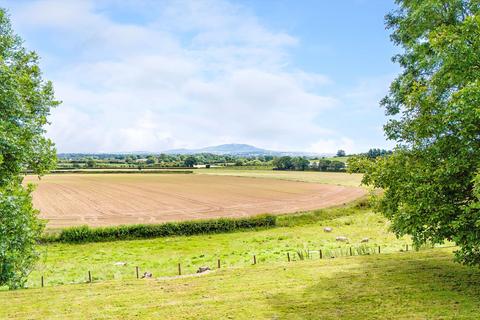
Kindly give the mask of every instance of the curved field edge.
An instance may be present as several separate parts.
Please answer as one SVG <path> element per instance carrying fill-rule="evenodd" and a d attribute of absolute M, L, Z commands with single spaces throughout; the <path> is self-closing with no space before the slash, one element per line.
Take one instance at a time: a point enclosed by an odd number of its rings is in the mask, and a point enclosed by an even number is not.
<path fill-rule="evenodd" d="M 369 208 L 368 198 L 364 196 L 347 204 L 316 210 L 291 213 L 286 213 L 278 215 L 263 214 L 240 218 L 221 218 L 203 219 L 174 222 L 170 222 L 158 224 L 142 224 L 124 225 L 105 227 L 76 226 L 53 230 L 47 230 L 39 241 L 42 244 L 58 242 L 65 243 L 74 243 L 107 242 L 113 241 L 145 239 L 176 236 L 183 236 L 200 235 L 221 233 L 238 232 L 250 230 L 257 230 L 279 226 L 285 227 L 311 223 L 336 217 L 348 215 L 354 213 L 356 209 L 362 209 Z"/>
<path fill-rule="evenodd" d="M 68 315 L 68 319 L 116 319 L 123 318 L 150 319 L 154 318 L 169 319 L 369 319 L 460 319 L 477 319 L 480 311 L 480 271 L 453 263 L 451 249 L 433 249 L 417 252 L 407 252 L 336 259 L 291 262 L 265 263 L 239 268 L 226 268 L 198 277 L 190 277 L 165 280 L 132 280 L 114 281 L 7 292 L 0 292 L 0 318 L 11 319 L 63 319 Z"/>

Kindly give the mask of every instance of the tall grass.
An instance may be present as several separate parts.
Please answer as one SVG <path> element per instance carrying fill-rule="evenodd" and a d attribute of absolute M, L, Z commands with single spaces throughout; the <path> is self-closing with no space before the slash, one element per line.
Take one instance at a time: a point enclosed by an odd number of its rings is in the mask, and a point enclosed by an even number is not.
<path fill-rule="evenodd" d="M 282 227 L 288 227 L 299 226 L 317 223 L 323 221 L 332 219 L 340 217 L 349 216 L 357 214 L 360 210 L 369 210 L 371 207 L 370 201 L 368 197 L 364 197 L 357 200 L 342 206 L 328 208 L 296 213 L 297 214 L 287 214 L 278 216 L 277 226 Z"/>

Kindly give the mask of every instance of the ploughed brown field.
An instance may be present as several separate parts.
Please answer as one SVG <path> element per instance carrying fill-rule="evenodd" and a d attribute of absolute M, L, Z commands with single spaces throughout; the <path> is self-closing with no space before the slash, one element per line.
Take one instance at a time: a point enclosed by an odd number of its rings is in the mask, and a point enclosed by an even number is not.
<path fill-rule="evenodd" d="M 45 176 L 40 180 L 33 176 L 26 177 L 25 181 L 39 184 L 33 195 L 34 206 L 42 211 L 40 217 L 48 219 L 48 227 L 54 228 L 77 225 L 103 226 L 124 224 L 151 223 L 219 217 L 237 217 L 267 213 L 287 213 L 322 208 L 348 202 L 365 194 L 365 190 L 361 188 L 261 178 L 255 178 L 188 174 L 67 174 Z"/>

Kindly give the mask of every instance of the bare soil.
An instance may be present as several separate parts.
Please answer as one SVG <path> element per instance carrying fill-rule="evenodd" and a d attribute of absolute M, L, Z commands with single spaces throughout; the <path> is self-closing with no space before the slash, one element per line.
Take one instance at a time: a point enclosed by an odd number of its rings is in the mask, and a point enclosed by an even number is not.
<path fill-rule="evenodd" d="M 365 190 L 358 187 L 339 186 L 272 179 L 226 176 L 198 175 L 126 174 L 101 174 L 95 175 L 64 174 L 43 176 L 41 180 L 31 176 L 26 177 L 25 181 L 39 184 L 33 195 L 34 206 L 41 210 L 41 218 L 48 219 L 48 228 L 57 228 L 78 225 L 102 226 L 143 223 L 152 223 L 220 217 L 239 217 L 264 213 L 288 213 L 322 208 L 349 202 L 365 194 Z"/>

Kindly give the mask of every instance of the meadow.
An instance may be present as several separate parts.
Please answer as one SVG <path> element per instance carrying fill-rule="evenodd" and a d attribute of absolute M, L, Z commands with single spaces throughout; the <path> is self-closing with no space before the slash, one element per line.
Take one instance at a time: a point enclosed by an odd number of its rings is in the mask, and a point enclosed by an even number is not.
<path fill-rule="evenodd" d="M 201 265 L 216 268 L 219 258 L 223 267 L 246 267 L 252 264 L 254 254 L 258 263 L 274 263 L 286 261 L 288 252 L 293 260 L 299 260 L 298 252 L 305 253 L 308 249 L 313 257 L 319 258 L 319 249 L 325 257 L 350 255 L 349 248 L 353 247 L 353 254 L 360 254 L 358 250 L 368 246 L 374 254 L 381 246 L 381 253 L 397 252 L 410 243 L 408 238 L 397 239 L 388 229 L 388 221 L 366 208 L 362 208 L 358 205 L 365 202 L 359 201 L 358 203 L 340 207 L 313 211 L 292 215 L 284 215 L 277 218 L 278 227 L 273 228 L 221 234 L 172 237 L 140 240 L 79 244 L 56 243 L 40 246 L 41 258 L 28 282 L 29 287 L 40 287 L 40 278 L 44 276 L 45 285 L 52 286 L 87 281 L 89 270 L 95 280 L 131 279 L 136 276 L 136 266 L 142 272 L 149 271 L 156 277 L 177 275 L 180 262 L 183 274 L 193 274 Z M 342 243 L 335 240 L 338 235 L 348 237 L 350 243 Z M 323 227 L 330 227 L 334 230 L 329 233 L 323 231 Z M 362 238 L 369 238 L 369 243 L 361 243 Z"/>
<path fill-rule="evenodd" d="M 290 262 L 264 263 L 246 267 L 226 268 L 198 276 L 189 276 L 150 280 L 129 279 L 41 288 L 0 293 L 0 319 L 64 319 L 66 314 L 71 319 L 266 319 L 477 319 L 480 311 L 480 274 L 477 269 L 468 268 L 452 262 L 452 249 L 433 249 L 416 252 L 399 252 L 388 254 Z"/>

